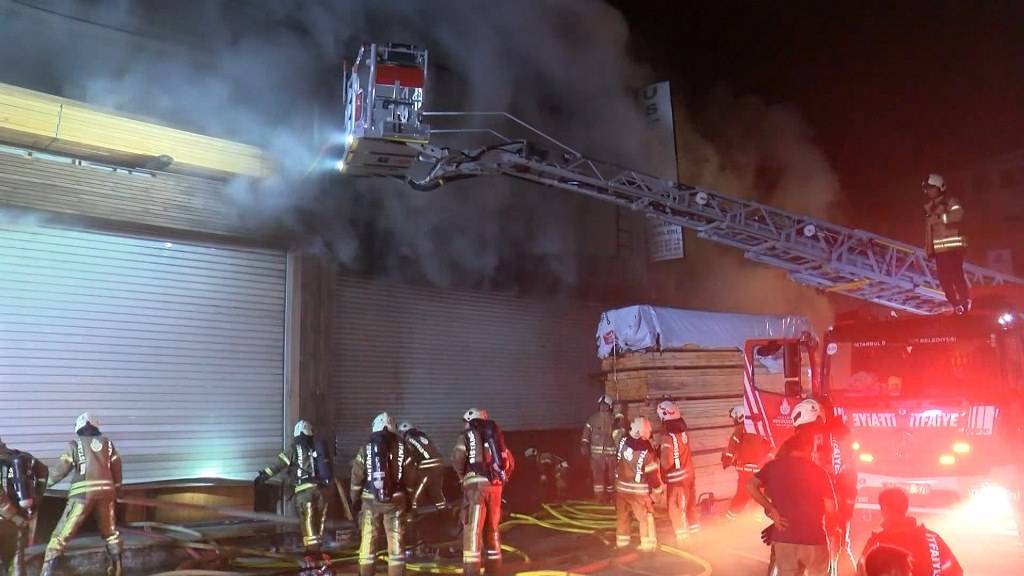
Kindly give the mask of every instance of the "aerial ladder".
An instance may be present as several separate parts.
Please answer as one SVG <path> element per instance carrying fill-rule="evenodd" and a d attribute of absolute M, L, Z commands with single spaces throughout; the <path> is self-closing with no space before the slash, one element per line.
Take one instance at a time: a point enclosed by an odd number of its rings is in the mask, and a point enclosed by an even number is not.
<path fill-rule="evenodd" d="M 758 202 L 732 197 L 709 189 L 677 182 L 590 158 L 519 119 L 501 112 L 434 112 L 423 109 L 427 75 L 427 51 L 419 47 L 397 44 L 364 44 L 350 71 L 346 71 L 345 134 L 325 149 L 339 172 L 355 176 L 398 177 L 417 190 L 432 190 L 450 182 L 477 177 L 502 175 L 593 197 L 695 231 L 698 237 L 742 250 L 746 258 L 784 270 L 793 281 L 827 292 L 834 292 L 909 313 L 936 314 L 950 309 L 937 280 L 936 268 L 921 248 L 868 232 L 781 210 Z M 426 121 L 498 119 L 531 136 L 515 140 L 492 128 L 431 129 Z M 967 263 L 964 271 L 971 286 L 1024 286 L 1023 279 Z M 489 138 L 491 143 L 474 149 L 456 150 L 435 144 L 431 138 L 448 134 Z"/>

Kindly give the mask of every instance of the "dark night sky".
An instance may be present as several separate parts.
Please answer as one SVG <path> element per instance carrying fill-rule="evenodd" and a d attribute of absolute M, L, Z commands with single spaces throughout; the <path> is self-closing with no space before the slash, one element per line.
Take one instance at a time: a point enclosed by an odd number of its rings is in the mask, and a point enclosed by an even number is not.
<path fill-rule="evenodd" d="M 951 172 L 988 157 L 1024 147 L 1024 2 L 860 2 L 849 5 L 825 2 L 638 2 L 617 0 L 613 3 L 627 16 L 638 58 L 651 64 L 660 76 L 672 79 L 674 90 L 683 94 L 689 107 L 699 112 L 703 97 L 722 87 L 737 95 L 756 94 L 771 103 L 788 103 L 797 107 L 815 130 L 817 140 L 841 178 L 850 224 L 874 223 L 874 230 L 902 235 L 896 215 L 916 206 L 920 200 L 918 184 L 923 174 L 933 170 Z M 879 210 L 892 216 L 878 221 Z"/>

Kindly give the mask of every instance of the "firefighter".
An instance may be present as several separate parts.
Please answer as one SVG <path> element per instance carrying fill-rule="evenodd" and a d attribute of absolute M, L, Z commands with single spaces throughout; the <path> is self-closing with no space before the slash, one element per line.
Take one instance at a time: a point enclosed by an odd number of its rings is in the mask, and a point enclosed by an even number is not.
<path fill-rule="evenodd" d="M 388 576 L 402 576 L 406 570 L 402 534 L 408 489 L 406 473 L 413 464 L 405 443 L 395 432 L 394 419 L 385 412 L 376 416 L 372 423 L 370 440 L 357 454 L 352 464 L 351 489 L 354 511 L 358 513 L 361 536 L 358 557 L 360 576 L 368 576 L 374 573 L 375 542 L 379 534 L 379 527 L 383 525 L 388 550 Z"/>
<path fill-rule="evenodd" d="M 461 480 L 463 493 L 462 514 L 463 536 L 463 573 L 467 576 L 478 576 L 481 572 L 482 551 L 486 549 L 488 574 L 500 571 L 502 558 L 499 528 L 501 513 L 502 490 L 514 469 L 514 458 L 505 445 L 503 434 L 497 424 L 489 419 L 485 409 L 472 408 L 463 415 L 464 430 L 457 440 L 451 459 L 452 465 Z"/>
<path fill-rule="evenodd" d="M 689 440 L 680 411 L 673 401 L 662 401 L 657 408 L 657 414 L 663 425 L 663 431 L 660 444 L 660 463 L 667 489 L 668 514 L 678 544 L 691 532 L 700 531 L 696 505 L 695 472 Z"/>
<path fill-rule="evenodd" d="M 416 428 L 410 422 L 402 422 L 398 427 L 398 431 L 406 443 L 412 464 L 408 472 L 408 484 L 410 488 L 410 503 L 413 513 L 425 506 L 429 506 L 433 512 L 444 510 L 447 506 L 443 489 L 444 473 L 443 462 L 439 448 L 425 433 Z"/>
<path fill-rule="evenodd" d="M 730 410 L 730 415 L 735 425 L 727 447 L 723 452 L 721 458 L 722 468 L 734 467 L 737 473 L 737 490 L 726 513 L 726 518 L 731 520 L 737 518 L 750 500 L 750 495 L 746 487 L 752 477 L 770 457 L 770 445 L 766 439 L 757 434 L 746 432 L 744 421 L 747 414 L 745 406 L 741 404 L 734 407 Z"/>
<path fill-rule="evenodd" d="M 855 573 L 856 565 L 850 542 L 850 529 L 856 500 L 857 484 L 856 470 L 853 466 L 852 451 L 849 445 L 849 430 L 827 405 L 814 399 L 809 398 L 801 401 L 794 406 L 790 414 L 796 435 L 810 435 L 812 448 L 812 461 L 825 470 L 833 484 L 836 498 L 836 515 L 831 520 L 828 533 L 831 545 L 833 573 L 842 576 Z"/>
<path fill-rule="evenodd" d="M 888 488 L 879 493 L 878 502 L 882 518 L 881 528 L 872 533 L 865 545 L 861 559 L 861 565 L 863 569 L 867 556 L 875 549 L 882 546 L 893 546 L 907 551 L 913 559 L 913 576 L 962 576 L 964 572 L 957 559 L 944 540 L 936 533 L 917 522 L 915 518 L 907 515 L 909 508 L 909 500 L 907 494 L 899 488 Z"/>
<path fill-rule="evenodd" d="M 45 551 L 41 576 L 53 576 L 57 562 L 64 551 L 68 541 L 91 515 L 101 535 L 105 540 L 106 550 L 110 560 L 107 576 L 122 576 L 122 541 L 116 526 L 115 504 L 121 488 L 122 476 L 122 465 L 120 457 L 112 442 L 99 431 L 97 419 L 87 413 L 82 413 L 75 421 L 76 438 L 70 442 L 58 462 L 53 474 L 48 481 L 48 488 L 58 484 L 70 473 L 72 477 L 66 508 L 53 533 Z"/>
<path fill-rule="evenodd" d="M 329 451 L 324 444 L 316 439 L 311 423 L 305 420 L 298 420 L 293 429 L 293 440 L 287 450 L 279 453 L 275 462 L 258 473 L 254 483 L 260 486 L 282 472 L 287 471 L 288 480 L 292 488 L 291 499 L 297 515 L 301 519 L 300 530 L 305 551 L 304 566 L 309 573 L 331 574 L 331 557 L 320 550 L 327 511 L 327 500 L 321 489 L 332 481 Z M 319 567 L 322 572 L 313 572 Z"/>
<path fill-rule="evenodd" d="M 614 415 L 612 436 L 615 453 L 617 454 L 622 441 L 629 434 L 627 429 L 628 425 L 625 415 L 621 410 L 615 410 L 615 415 Z"/>
<path fill-rule="evenodd" d="M 534 461 L 538 472 L 538 493 L 544 501 L 554 501 L 563 499 L 565 495 L 569 465 L 563 458 L 549 452 L 540 453 L 536 448 L 530 447 L 524 453 L 525 457 Z"/>
<path fill-rule="evenodd" d="M 939 174 L 932 173 L 922 184 L 922 189 L 927 198 L 924 207 L 926 218 L 925 250 L 928 257 L 935 260 L 938 279 L 947 299 L 957 314 L 963 314 L 970 310 L 971 304 L 970 290 L 963 272 L 966 239 L 961 233 L 960 229 L 963 217 L 963 208 L 960 201 L 947 193 L 945 179 Z"/>
<path fill-rule="evenodd" d="M 17 517 L 25 521 L 19 526 L 14 523 L 19 520 L 11 520 L 0 522 L 0 561 L 6 568 L 8 575 L 25 575 L 24 556 L 25 547 L 33 544 L 35 522 L 48 479 L 48 467 L 28 453 L 10 449 L 0 439 L 0 495 L 4 496 L 17 511 Z"/>
<path fill-rule="evenodd" d="M 0 565 L 6 569 L 2 572 L 8 576 L 25 576 L 24 550 L 29 521 L 23 510 L 8 494 L 6 490 L 0 490 Z"/>
<path fill-rule="evenodd" d="M 591 466 L 594 496 L 595 500 L 602 502 L 610 502 L 614 494 L 615 479 L 614 475 L 617 444 L 613 438 L 615 423 L 613 412 L 613 401 L 610 395 L 602 394 L 598 399 L 598 410 L 588 420 L 583 430 L 580 445 L 580 454 L 586 458 L 589 454 Z"/>
<path fill-rule="evenodd" d="M 651 423 L 644 417 L 637 417 L 631 423 L 629 433 L 621 444 L 617 455 L 616 508 L 617 521 L 616 534 L 616 548 L 623 549 L 630 545 L 630 516 L 634 517 L 639 525 L 640 541 L 639 550 L 643 552 L 654 552 L 657 548 L 657 542 L 653 510 L 652 495 L 658 495 L 664 491 L 657 453 L 650 441 L 652 433 Z"/>

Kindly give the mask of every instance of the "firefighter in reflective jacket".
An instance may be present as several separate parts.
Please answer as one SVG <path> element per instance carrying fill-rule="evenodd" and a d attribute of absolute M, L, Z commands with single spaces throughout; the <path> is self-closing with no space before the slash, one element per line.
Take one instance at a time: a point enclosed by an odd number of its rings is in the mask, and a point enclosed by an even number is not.
<path fill-rule="evenodd" d="M 107 576 L 121 576 L 121 564 L 122 542 L 116 527 L 115 503 L 121 487 L 121 460 L 112 442 L 99 432 L 97 420 L 88 413 L 83 413 L 76 418 L 75 429 L 77 438 L 69 443 L 67 448 L 60 458 L 48 483 L 51 487 L 59 483 L 70 473 L 72 477 L 66 508 L 51 537 L 44 556 L 41 576 L 52 576 L 59 558 L 63 553 L 69 540 L 90 516 L 94 518 L 98 530 L 105 541 L 106 549 L 111 562 Z"/>
<path fill-rule="evenodd" d="M 408 447 L 408 452 L 412 463 L 411 468 L 407 471 L 409 480 L 411 507 L 414 511 L 427 505 L 435 511 L 440 511 L 447 507 L 445 496 L 443 490 L 444 472 L 443 461 L 438 446 L 423 432 L 417 429 L 410 422 L 403 422 L 398 426 L 398 430 Z"/>
<path fill-rule="evenodd" d="M 513 472 L 515 463 L 512 455 L 505 445 L 502 432 L 493 421 L 489 420 L 486 410 L 474 408 L 463 414 L 464 432 L 459 436 L 451 458 L 452 465 L 461 480 L 463 493 L 462 515 L 463 535 L 463 574 L 467 576 L 479 576 L 481 569 L 481 562 L 485 548 L 488 573 L 500 571 L 502 557 L 499 528 L 501 513 L 502 490 Z"/>
<path fill-rule="evenodd" d="M 940 174 L 930 174 L 922 184 L 922 188 L 927 198 L 924 208 L 926 216 L 926 235 L 925 244 L 926 254 L 935 259 L 938 279 L 947 299 L 957 313 L 962 314 L 969 310 L 971 305 L 970 293 L 963 270 L 966 239 L 961 233 L 960 228 L 963 217 L 963 208 L 959 200 L 946 193 L 946 183 Z"/>
<path fill-rule="evenodd" d="M 652 495 L 661 493 L 664 489 L 662 482 L 657 453 L 650 441 L 652 430 L 651 424 L 645 417 L 637 417 L 632 421 L 628 435 L 621 442 L 618 450 L 616 471 L 617 475 L 615 500 L 617 520 L 616 535 L 616 547 L 620 549 L 630 546 L 630 516 L 634 517 L 639 525 L 640 541 L 639 551 L 652 552 L 658 549 L 653 511 Z"/>
<path fill-rule="evenodd" d="M 862 568 L 864 559 L 871 550 L 880 545 L 892 546 L 908 551 L 913 561 L 913 576 L 963 576 L 964 572 L 957 559 L 945 541 L 935 532 L 918 523 L 915 518 L 908 516 L 909 502 L 907 494 L 899 488 L 890 488 L 882 491 L 878 498 L 882 521 L 880 529 L 872 533 L 864 547 L 861 559 Z"/>
<path fill-rule="evenodd" d="M 24 576 L 26 572 L 24 560 L 25 536 L 27 532 L 29 521 L 22 510 L 9 495 L 6 491 L 0 491 L 0 564 L 4 569 L 3 574 L 10 576 Z"/>
<path fill-rule="evenodd" d="M 613 438 L 615 423 L 612 411 L 613 403 L 611 396 L 604 394 L 598 398 L 598 410 L 589 419 L 583 429 L 580 445 L 580 453 L 585 457 L 589 455 L 591 466 L 594 496 L 595 500 L 602 501 L 611 501 L 614 492 L 615 480 L 614 475 L 617 444 Z"/>
<path fill-rule="evenodd" d="M 351 481 L 350 485 L 354 511 L 359 513 L 361 536 L 359 551 L 359 575 L 368 576 L 374 574 L 375 543 L 382 524 L 387 544 L 389 576 L 401 576 L 405 571 L 405 563 L 402 536 L 408 489 L 406 473 L 411 465 L 411 460 L 406 444 L 395 432 L 394 419 L 386 413 L 380 413 L 372 422 L 370 440 L 356 455 L 352 464 Z"/>
<path fill-rule="evenodd" d="M 667 502 L 668 514 L 678 543 L 688 536 L 689 532 L 696 532 L 700 530 L 696 506 L 695 473 L 689 440 L 681 414 L 676 404 L 670 401 L 662 401 L 657 408 L 657 414 L 663 425 L 664 430 L 661 436 L 660 447 L 660 462 L 667 489 Z"/>
<path fill-rule="evenodd" d="M 322 492 L 322 485 L 327 483 L 323 469 L 330 467 L 328 450 L 315 439 L 312 425 L 307 420 L 298 420 L 293 429 L 293 440 L 287 450 L 279 453 L 274 463 L 260 471 L 254 482 L 263 484 L 282 472 L 287 471 L 288 481 L 292 488 L 292 502 L 297 515 L 301 520 L 300 529 L 306 553 L 304 560 L 305 568 L 312 569 L 319 563 L 326 573 L 330 572 L 330 556 L 320 551 L 323 530 L 327 512 L 327 501 Z"/>
<path fill-rule="evenodd" d="M 770 457 L 770 445 L 767 440 L 757 434 L 747 432 L 745 428 L 744 419 L 747 413 L 744 405 L 736 405 L 729 413 L 735 424 L 733 432 L 728 444 L 721 457 L 722 468 L 726 469 L 731 466 L 736 469 L 738 478 L 736 492 L 726 513 L 727 519 L 735 519 L 743 510 L 751 499 L 746 487 L 752 477 Z"/>
<path fill-rule="evenodd" d="M 791 417 L 796 435 L 810 435 L 812 439 L 812 460 L 827 473 L 834 486 L 837 508 L 835 517 L 830 519 L 827 527 L 832 557 L 831 561 L 833 573 L 842 576 L 855 573 L 856 565 L 850 542 L 850 529 L 857 495 L 857 473 L 853 465 L 852 450 L 849 445 L 849 431 L 827 404 L 808 398 L 796 404 L 792 409 Z"/>
<path fill-rule="evenodd" d="M 24 556 L 25 547 L 32 544 L 33 532 L 38 509 L 45 491 L 48 477 L 48 467 L 28 453 L 10 449 L 0 440 L 0 503 L 5 497 L 15 511 L 15 515 L 4 521 L 0 519 L 0 564 L 6 567 L 6 571 L 0 572 L 9 576 L 21 576 L 25 575 Z M 4 512 L 0 511 L 1 518 Z"/>

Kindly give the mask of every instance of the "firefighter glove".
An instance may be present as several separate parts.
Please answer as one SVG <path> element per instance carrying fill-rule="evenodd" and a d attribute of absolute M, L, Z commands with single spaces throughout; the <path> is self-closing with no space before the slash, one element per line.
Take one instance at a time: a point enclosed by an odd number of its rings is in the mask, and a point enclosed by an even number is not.
<path fill-rule="evenodd" d="M 761 538 L 762 542 L 766 545 L 771 546 L 773 542 L 774 524 L 771 524 L 761 531 Z"/>

